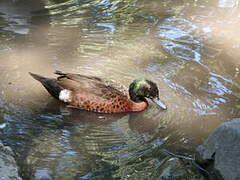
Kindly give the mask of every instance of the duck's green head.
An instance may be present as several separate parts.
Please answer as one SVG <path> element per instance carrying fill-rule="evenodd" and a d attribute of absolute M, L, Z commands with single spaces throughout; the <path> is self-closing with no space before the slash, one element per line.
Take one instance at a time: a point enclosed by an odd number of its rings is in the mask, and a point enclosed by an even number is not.
<path fill-rule="evenodd" d="M 153 82 L 149 80 L 143 79 L 136 79 L 130 84 L 129 89 L 129 93 L 131 100 L 136 101 L 134 102 L 146 101 L 145 98 L 145 97 L 150 99 L 156 104 L 163 109 L 167 109 L 167 106 L 163 103 L 160 101 L 159 97 L 159 93 L 157 85 Z"/>

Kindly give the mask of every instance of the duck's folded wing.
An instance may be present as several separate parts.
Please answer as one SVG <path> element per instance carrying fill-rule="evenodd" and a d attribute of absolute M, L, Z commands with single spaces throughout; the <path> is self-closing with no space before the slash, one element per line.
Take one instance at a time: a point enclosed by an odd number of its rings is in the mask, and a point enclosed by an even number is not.
<path fill-rule="evenodd" d="M 113 98 L 117 96 L 126 96 L 127 98 L 127 91 L 125 87 L 121 85 L 118 85 L 112 81 L 107 81 L 97 77 L 91 76 L 87 76 L 79 74 L 62 73 L 58 73 L 56 74 L 60 75 L 57 80 L 58 83 L 62 88 L 71 90 L 72 91 L 76 91 L 80 93 L 86 93 L 92 95 L 98 96 L 105 99 L 109 99 Z"/>

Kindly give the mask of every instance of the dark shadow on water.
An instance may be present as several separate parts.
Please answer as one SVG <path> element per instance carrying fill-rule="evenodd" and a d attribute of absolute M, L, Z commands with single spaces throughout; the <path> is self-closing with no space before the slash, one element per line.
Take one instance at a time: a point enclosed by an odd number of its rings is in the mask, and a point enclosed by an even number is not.
<path fill-rule="evenodd" d="M 117 114 L 113 115 L 109 114 L 102 114 L 68 108 L 63 104 L 56 100 L 52 100 L 44 107 L 40 109 L 32 109 L 32 115 L 24 115 L 21 120 L 23 124 L 22 127 L 16 127 L 14 124 L 10 123 L 10 133 L 5 133 L 4 140 L 5 144 L 11 146 L 16 154 L 17 162 L 20 168 L 20 175 L 26 179 L 33 179 L 38 176 L 43 177 L 44 172 L 38 170 L 44 161 L 48 161 L 48 157 L 53 153 L 60 154 L 60 160 L 61 158 L 61 154 L 74 152 L 73 157 L 82 159 L 75 154 L 82 153 L 85 160 L 79 164 L 80 168 L 78 173 L 73 176 L 91 179 L 93 177 L 105 178 L 110 179 L 112 170 L 117 168 L 117 166 L 111 165 L 106 162 L 102 161 L 102 156 L 95 153 L 94 146 L 101 149 L 96 151 L 106 151 L 104 150 L 115 146 L 114 134 L 111 133 L 111 124 L 124 117 L 126 114 Z M 46 171 L 49 175 L 52 173 L 51 177 L 58 177 L 61 173 L 54 174 L 55 165 L 52 165 L 50 160 L 47 165 L 50 169 Z M 69 163 L 62 158 L 62 163 Z M 77 163 L 73 158 L 72 163 Z M 63 149 L 58 146 L 64 145 Z M 59 136 L 64 139 L 60 141 Z M 12 129 L 16 129 L 15 133 Z M 68 171 L 66 173 L 68 177 Z"/>

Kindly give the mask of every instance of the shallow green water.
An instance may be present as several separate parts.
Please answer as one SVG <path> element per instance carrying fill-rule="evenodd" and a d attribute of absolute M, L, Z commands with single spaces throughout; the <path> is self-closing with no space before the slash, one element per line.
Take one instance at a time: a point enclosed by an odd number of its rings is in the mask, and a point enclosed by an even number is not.
<path fill-rule="evenodd" d="M 16 153 L 18 162 L 22 169 L 22 176 L 27 179 L 154 179 L 160 162 L 163 157 L 159 150 L 166 149 L 175 153 L 192 156 L 195 147 L 219 124 L 240 116 L 239 108 L 240 84 L 239 74 L 240 62 L 238 29 L 240 24 L 238 7 L 229 1 L 161 1 L 154 0 L 143 1 L 131 0 L 127 1 L 93 0 L 30 1 L 19 1 L 0 0 L 0 7 L 0 73 L 1 77 L 0 90 L 0 135 L 5 144 L 11 146 Z M 114 80 L 127 86 L 134 78 L 144 77 L 152 80 L 158 84 L 161 98 L 168 106 L 168 111 L 162 111 L 151 104 L 147 111 L 140 113 L 117 115 L 107 115 L 66 109 L 64 105 L 52 99 L 42 86 L 29 76 L 27 72 L 32 72 L 53 77 L 52 71 L 57 70 L 93 75 Z"/>

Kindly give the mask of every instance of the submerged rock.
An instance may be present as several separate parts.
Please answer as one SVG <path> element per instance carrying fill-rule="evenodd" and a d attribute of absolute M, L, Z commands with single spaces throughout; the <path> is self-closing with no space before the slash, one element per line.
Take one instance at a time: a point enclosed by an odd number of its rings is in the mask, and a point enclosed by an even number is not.
<path fill-rule="evenodd" d="M 197 167 L 191 163 L 191 161 L 182 160 L 178 158 L 174 157 L 170 158 L 168 157 L 163 161 L 165 162 L 161 163 L 158 169 L 157 177 L 156 177 L 152 179 L 163 180 L 183 180 L 187 179 L 204 180 L 206 179 L 203 174 L 200 173 L 199 169 L 195 168 Z"/>
<path fill-rule="evenodd" d="M 158 178 L 156 179 L 160 180 L 164 180 L 181 179 L 186 179 L 188 178 L 188 174 L 182 163 L 181 163 L 179 159 L 175 158 L 170 158 L 163 166 L 160 171 L 160 174 Z"/>
<path fill-rule="evenodd" d="M 226 180 L 235 180 L 240 179 L 240 118 L 234 120 L 233 121 L 224 123 L 217 128 L 207 139 L 204 143 L 197 148 L 198 155 L 197 159 L 199 163 L 206 165 L 208 165 L 212 164 L 215 170 Z"/>
<path fill-rule="evenodd" d="M 3 180 L 19 180 L 23 179 L 18 175 L 18 167 L 17 167 L 15 159 L 13 158 L 13 154 L 12 150 L 8 147 L 4 146 L 0 141 L 0 179 Z"/>

